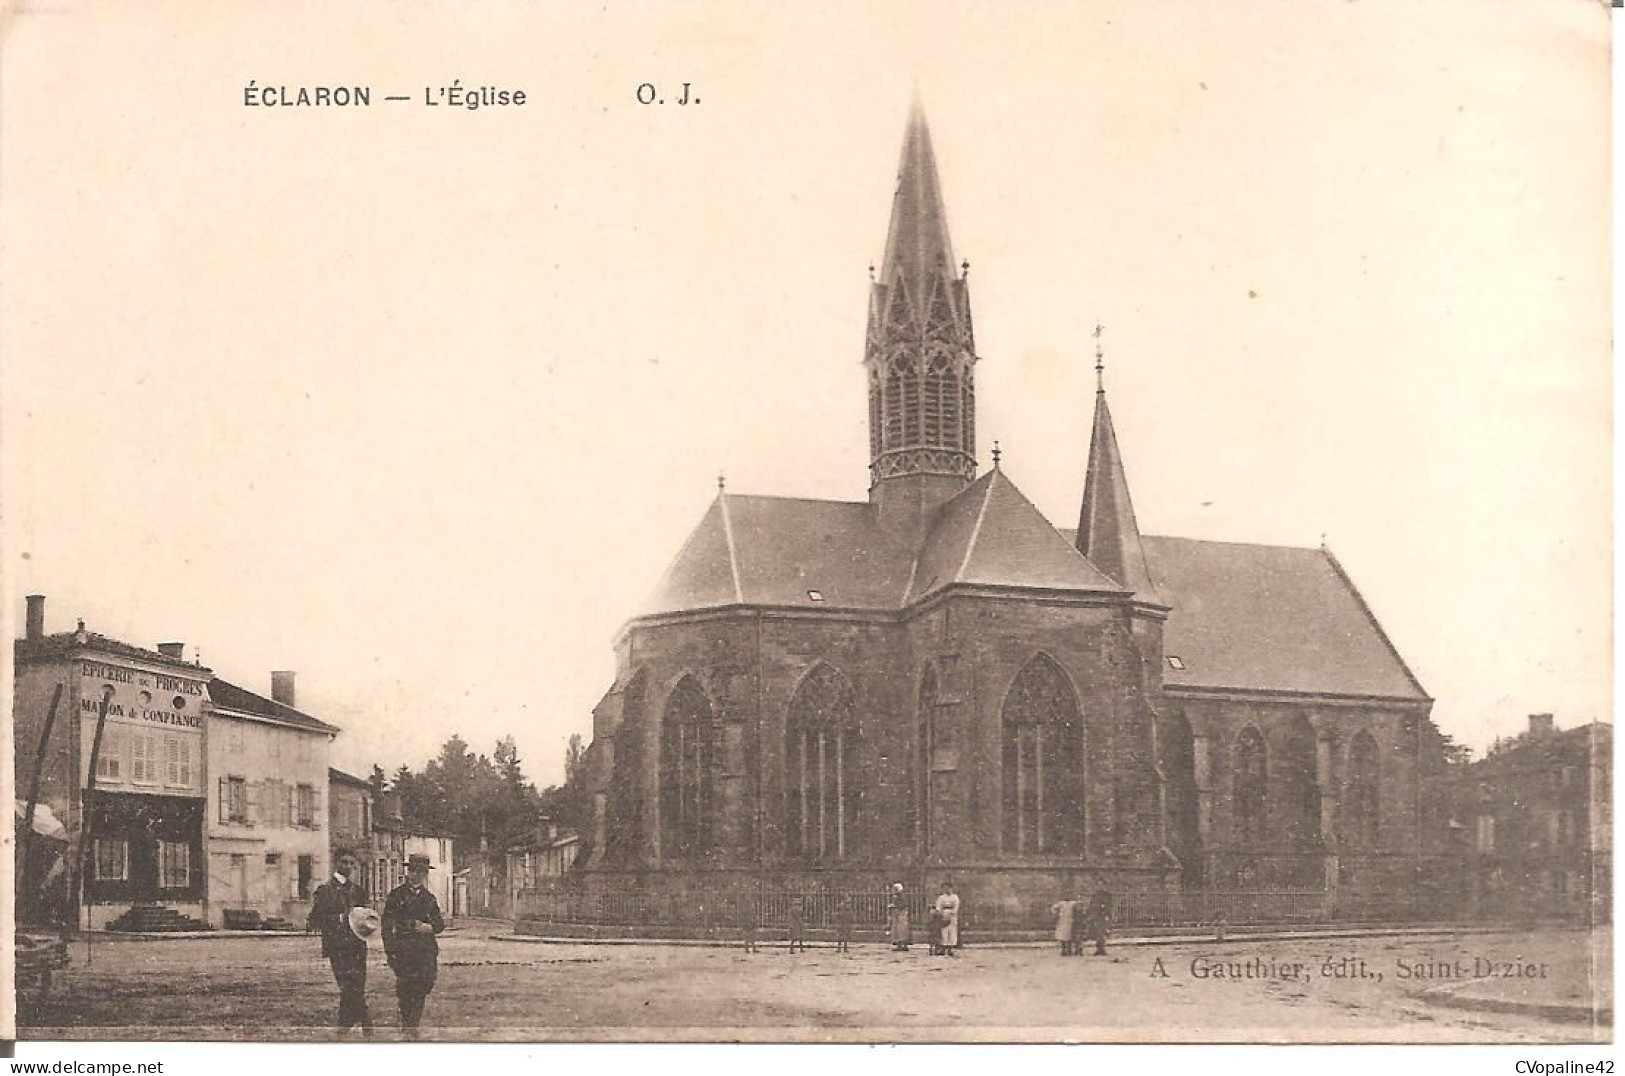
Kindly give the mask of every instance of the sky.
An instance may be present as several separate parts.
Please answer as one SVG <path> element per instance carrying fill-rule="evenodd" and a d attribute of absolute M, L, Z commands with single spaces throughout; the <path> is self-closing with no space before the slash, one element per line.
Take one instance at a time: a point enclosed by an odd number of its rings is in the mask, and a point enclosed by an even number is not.
<path fill-rule="evenodd" d="M 3 494 L 5 614 L 17 634 L 25 593 L 46 594 L 48 631 L 86 627 L 141 645 L 180 639 L 219 675 L 266 694 L 272 668 L 298 671 L 300 708 L 343 727 L 333 757 L 345 769 L 420 764 L 454 731 L 483 753 L 512 733 L 532 776 L 549 784 L 614 674 L 611 644 L 714 498 L 719 471 L 733 492 L 862 500 L 867 484 L 862 357 L 868 264 L 879 261 L 904 122 L 916 87 L 930 119 L 957 254 L 968 259 L 977 330 L 979 445 L 1001 441 L 1004 471 L 1061 527 L 1076 521 L 1093 399 L 1091 326 L 1104 323 L 1108 387 L 1141 528 L 1147 533 L 1332 548 L 1430 695 L 1442 729 L 1478 750 L 1548 710 L 1563 728 L 1611 714 L 1611 535 L 1607 9 L 1585 0 L 1529 5 L 1283 2 L 1003 5 L 430 5 L 40 5 L 11 13 L 0 80 L 0 490 Z M 249 80 L 260 86 L 372 85 L 369 109 L 245 108 Z M 453 82 L 526 90 L 523 108 L 424 108 L 422 93 Z M 638 103 L 645 81 L 668 103 Z"/>

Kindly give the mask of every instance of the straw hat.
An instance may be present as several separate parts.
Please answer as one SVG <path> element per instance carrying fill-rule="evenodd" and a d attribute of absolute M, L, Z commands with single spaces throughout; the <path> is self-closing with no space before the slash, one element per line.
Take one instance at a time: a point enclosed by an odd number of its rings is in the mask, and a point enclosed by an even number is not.
<path fill-rule="evenodd" d="M 348 912 L 347 921 L 349 927 L 354 935 L 364 941 L 370 940 L 378 935 L 381 929 L 381 923 L 379 915 L 375 910 L 369 907 L 354 907 Z"/>

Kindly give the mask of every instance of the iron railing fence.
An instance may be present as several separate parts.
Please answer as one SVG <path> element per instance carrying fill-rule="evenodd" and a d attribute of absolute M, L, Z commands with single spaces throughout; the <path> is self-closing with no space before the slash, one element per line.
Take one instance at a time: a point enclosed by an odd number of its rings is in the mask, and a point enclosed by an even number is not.
<path fill-rule="evenodd" d="M 802 922 L 810 930 L 828 930 L 849 922 L 854 930 L 869 932 L 886 929 L 888 896 L 887 892 L 825 890 L 804 892 L 772 891 L 745 893 L 552 892 L 533 890 L 519 893 L 515 919 L 603 927 L 664 928 L 701 932 L 742 928 L 788 929 L 794 906 L 800 905 Z M 1329 917 L 1326 891 L 1319 889 L 1234 891 L 1183 890 L 1114 892 L 1112 920 L 1115 926 L 1161 928 L 1318 921 Z M 961 901 L 960 926 L 965 933 L 1046 932 L 1055 925 L 1052 901 L 1011 899 Z M 915 929 L 924 928 L 934 897 L 918 891 L 903 895 Z"/>

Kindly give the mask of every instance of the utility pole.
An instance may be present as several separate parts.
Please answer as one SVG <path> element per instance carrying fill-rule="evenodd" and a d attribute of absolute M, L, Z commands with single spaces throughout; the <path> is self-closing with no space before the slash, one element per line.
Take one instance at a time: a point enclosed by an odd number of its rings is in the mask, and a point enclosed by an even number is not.
<path fill-rule="evenodd" d="M 104 689 L 93 740 L 82 804 L 82 815 L 79 884 L 81 904 L 86 910 L 87 967 L 92 961 L 88 895 L 88 869 L 93 853 L 94 812 L 90 800 L 95 788 L 97 769 L 107 715 L 114 688 L 110 683 Z"/>

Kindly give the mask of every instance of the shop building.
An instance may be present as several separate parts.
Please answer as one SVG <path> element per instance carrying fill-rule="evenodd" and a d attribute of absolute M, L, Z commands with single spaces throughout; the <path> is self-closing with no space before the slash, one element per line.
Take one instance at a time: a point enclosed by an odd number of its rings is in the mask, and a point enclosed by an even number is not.
<path fill-rule="evenodd" d="M 205 918 L 204 828 L 211 670 L 184 660 L 182 643 L 164 643 L 152 651 L 87 630 L 82 620 L 73 632 L 46 634 L 44 596 L 28 596 L 25 635 L 14 643 L 13 741 L 17 795 L 62 823 L 62 840 L 30 839 L 18 843 L 18 920 L 40 919 L 94 929 L 184 929 Z"/>

